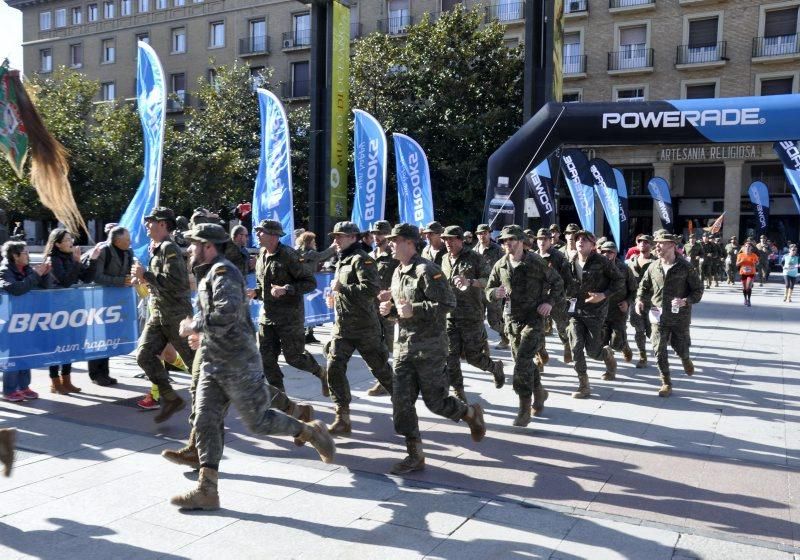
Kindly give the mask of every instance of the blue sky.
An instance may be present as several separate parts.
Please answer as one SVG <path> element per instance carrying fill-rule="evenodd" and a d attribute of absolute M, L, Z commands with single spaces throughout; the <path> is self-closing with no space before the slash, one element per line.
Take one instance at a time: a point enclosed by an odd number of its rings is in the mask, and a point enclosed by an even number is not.
<path fill-rule="evenodd" d="M 4 58 L 8 58 L 11 62 L 11 67 L 17 69 L 22 69 L 23 60 L 22 57 L 22 13 L 18 10 L 8 7 L 5 0 L 0 0 L 0 27 L 3 31 L 0 35 L 0 63 Z"/>

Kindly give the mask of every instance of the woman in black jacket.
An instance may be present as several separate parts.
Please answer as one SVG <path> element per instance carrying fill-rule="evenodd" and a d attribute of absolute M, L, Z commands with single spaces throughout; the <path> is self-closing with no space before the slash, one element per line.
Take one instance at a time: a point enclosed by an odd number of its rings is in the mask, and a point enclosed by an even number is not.
<path fill-rule="evenodd" d="M 80 248 L 74 245 L 74 238 L 70 232 L 63 228 L 57 228 L 51 231 L 43 253 L 52 265 L 52 274 L 55 278 L 55 288 L 68 288 L 79 281 L 82 271 L 82 266 L 80 260 Z M 76 393 L 82 390 L 71 383 L 71 362 L 70 364 L 54 365 L 50 366 L 51 392 L 61 394 Z"/>

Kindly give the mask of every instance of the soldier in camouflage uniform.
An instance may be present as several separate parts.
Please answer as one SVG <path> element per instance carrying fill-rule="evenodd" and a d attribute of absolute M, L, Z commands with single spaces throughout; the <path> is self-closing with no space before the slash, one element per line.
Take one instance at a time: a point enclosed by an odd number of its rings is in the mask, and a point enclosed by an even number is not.
<path fill-rule="evenodd" d="M 303 295 L 316 289 L 316 281 L 313 273 L 304 265 L 304 261 L 294 249 L 280 243 L 279 238 L 284 235 L 280 222 L 272 220 L 264 220 L 255 228 L 261 247 L 256 264 L 256 289 L 251 293 L 254 298 L 264 301 L 259 320 L 259 344 L 264 372 L 269 383 L 284 392 L 283 374 L 278 364 L 278 357 L 282 350 L 287 363 L 291 366 L 311 373 L 320 380 L 323 396 L 329 396 L 326 372 L 305 349 L 304 321 L 305 317 Z"/>
<path fill-rule="evenodd" d="M 245 280 L 238 269 L 223 257 L 227 234 L 218 224 L 199 224 L 184 237 L 192 243 L 197 272 L 202 278 L 198 287 L 199 312 L 192 318 L 184 319 L 180 324 L 180 336 L 189 338 L 188 344 L 199 349 L 202 358 L 197 390 L 195 425 L 200 467 L 199 483 L 195 489 L 171 499 L 171 503 L 181 508 L 210 510 L 219 509 L 218 472 L 223 446 L 222 422 L 229 404 L 233 404 L 250 430 L 259 435 L 290 435 L 315 447 L 323 461 L 329 463 L 334 460 L 335 446 L 322 421 L 304 423 L 286 414 L 271 409 L 273 395 L 264 380 L 250 316 Z"/>
<path fill-rule="evenodd" d="M 565 242 L 559 249 L 569 262 L 576 253 L 577 252 L 575 234 L 580 231 L 580 227 L 577 224 L 571 223 L 567 225 L 564 231 L 564 236 Z"/>
<path fill-rule="evenodd" d="M 399 263 L 392 255 L 387 237 L 391 232 L 391 224 L 387 221 L 381 220 L 373 223 L 370 229 L 374 240 L 374 248 L 369 255 L 375 260 L 379 283 L 381 292 L 388 292 L 394 271 Z M 384 341 L 389 352 L 393 352 L 395 321 L 390 317 L 385 317 L 379 314 L 379 318 Z M 389 394 L 380 382 L 376 381 L 374 385 L 366 393 L 371 396 L 379 396 Z"/>
<path fill-rule="evenodd" d="M 336 223 L 332 235 L 339 257 L 331 286 L 331 299 L 336 312 L 328 357 L 328 381 L 335 408 L 335 422 L 328 428 L 333 435 L 349 434 L 351 430 L 350 412 L 351 394 L 346 374 L 347 365 L 354 351 L 358 350 L 371 372 L 389 394 L 392 389 L 392 369 L 388 364 L 389 355 L 384 340 L 379 320 L 377 298 L 380 288 L 375 260 L 364 252 L 358 239 L 359 229 L 355 223 L 346 221 Z"/>
<path fill-rule="evenodd" d="M 422 258 L 429 260 L 438 266 L 441 266 L 442 260 L 447 251 L 441 238 L 444 228 L 438 221 L 432 221 L 424 228 L 422 232 L 428 244 L 423 249 L 421 254 Z"/>
<path fill-rule="evenodd" d="M 684 248 L 684 252 L 687 258 L 689 258 L 691 265 L 700 273 L 701 268 L 700 261 L 704 256 L 704 252 L 702 244 L 698 239 L 699 233 L 695 233 L 693 238 L 690 237 Z"/>
<path fill-rule="evenodd" d="M 763 286 L 764 282 L 769 280 L 770 273 L 769 264 L 769 256 L 771 253 L 771 242 L 768 240 L 766 235 L 761 235 L 759 243 L 756 246 L 757 252 L 759 259 L 758 265 L 759 285 Z"/>
<path fill-rule="evenodd" d="M 442 261 L 442 270 L 452 289 L 456 299 L 456 307 L 450 311 L 447 317 L 447 330 L 449 354 L 447 360 L 447 368 L 450 384 L 456 394 L 462 401 L 467 402 L 460 361 L 462 354 L 470 365 L 493 374 L 495 386 L 500 389 L 505 382 L 502 360 L 491 360 L 489 352 L 488 340 L 483 318 L 485 313 L 485 302 L 483 290 L 489 277 L 490 269 L 485 259 L 465 246 L 463 242 L 463 229 L 459 226 L 448 226 L 442 235 L 448 251 Z"/>
<path fill-rule="evenodd" d="M 138 284 L 148 286 L 152 298 L 151 307 L 152 311 L 140 337 L 136 356 L 137 362 L 149 380 L 158 387 L 162 399 L 161 410 L 154 420 L 160 424 L 187 405 L 173 389 L 164 365 L 159 356 L 167 345 L 171 343 L 186 365 L 191 364 L 194 358 L 194 351 L 178 333 L 180 321 L 184 318 L 191 317 L 193 312 L 190 296 L 189 276 L 181 250 L 171 239 L 170 235 L 176 224 L 173 210 L 158 206 L 144 219 L 148 234 L 151 239 L 149 264 L 146 270 L 137 260 L 131 269 L 131 275 Z"/>
<path fill-rule="evenodd" d="M 448 380 L 445 366 L 447 354 L 446 313 L 456 305 L 456 300 L 440 268 L 417 254 L 416 243 L 419 238 L 418 228 L 410 224 L 399 224 L 394 227 L 390 236 L 393 252 L 400 264 L 394 273 L 389 297 L 381 297 L 380 314 L 398 316 L 399 336 L 395 346 L 395 355 L 392 399 L 395 430 L 405 437 L 408 456 L 390 470 L 394 474 L 404 474 L 423 469 L 425 462 L 415 405 L 420 392 L 428 409 L 432 412 L 457 422 L 463 420 L 469 425 L 473 441 L 480 442 L 486 431 L 481 405 L 468 405 L 456 398 L 448 395 Z"/>
<path fill-rule="evenodd" d="M 574 234 L 577 251 L 569 261 L 571 280 L 566 296 L 574 301 L 574 310 L 570 315 L 568 334 L 576 371 L 579 379 L 579 389 L 571 394 L 573 398 L 589 398 L 591 393 L 587 372 L 585 353 L 595 360 L 603 360 L 606 367 L 603 379 L 614 380 L 616 372 L 616 361 L 612 351 L 604 347 L 601 332 L 608 310 L 609 299 L 624 290 L 625 280 L 615 265 L 595 252 L 595 236 L 590 232 L 582 230 Z"/>
<path fill-rule="evenodd" d="M 652 306 L 649 316 L 652 326 L 652 341 L 662 382 L 658 395 L 666 398 L 672 393 L 672 387 L 667 350 L 669 344 L 681 359 L 685 373 L 691 376 L 694 372 L 694 366 L 689 356 L 691 312 L 692 306 L 701 300 L 703 293 L 703 284 L 695 269 L 687 264 L 685 260 L 677 257 L 676 248 L 677 237 L 662 230 L 656 234 L 655 239 L 659 260 L 647 269 L 638 287 L 636 306 L 636 313 L 643 314 L 648 304 Z"/>
<path fill-rule="evenodd" d="M 649 266 L 658 259 L 651 253 L 653 241 L 652 236 L 645 234 L 640 234 L 636 237 L 636 241 L 639 251 L 638 255 L 634 254 L 626 263 L 631 272 L 635 280 L 637 289 L 642 277 Z M 647 316 L 650 307 L 646 307 L 644 315 L 633 312 L 629 313 L 631 326 L 635 329 L 635 340 L 639 354 L 639 359 L 634 367 L 641 368 L 647 367 L 647 354 L 646 341 L 651 335 L 651 328 Z"/>
<path fill-rule="evenodd" d="M 549 267 L 557 272 L 566 286 L 570 283 L 570 275 L 568 262 L 563 253 L 555 248 L 552 244 L 551 230 L 540 228 L 537 233 L 537 240 L 538 254 L 547 262 Z M 557 332 L 563 346 L 563 360 L 565 364 L 572 363 L 572 356 L 567 333 L 567 328 L 569 321 L 569 317 L 567 313 L 568 303 L 564 297 L 554 304 L 551 313 L 547 319 L 551 319 L 555 323 Z M 545 343 L 544 338 L 539 354 L 546 356 Z M 543 363 L 547 360 L 541 359 Z"/>
<path fill-rule="evenodd" d="M 736 236 L 732 236 L 729 243 L 724 247 L 725 257 L 725 268 L 728 285 L 732 285 L 735 283 L 737 270 L 736 261 L 740 248 Z"/>
<path fill-rule="evenodd" d="M 491 231 L 488 224 L 479 224 L 476 229 L 476 233 L 478 241 L 472 250 L 480 255 L 485 259 L 490 271 L 494 265 L 503 255 L 503 251 L 501 247 L 491 239 Z M 506 337 L 503 322 L 503 300 L 491 301 L 486 305 L 486 316 L 490 327 L 497 332 L 500 337 L 500 342 L 497 346 L 498 349 L 505 349 L 509 348 L 509 342 Z"/>
<path fill-rule="evenodd" d="M 711 288 L 711 284 L 716 270 L 717 250 L 716 246 L 713 242 L 709 233 L 705 231 L 702 235 L 702 240 L 701 244 L 703 253 L 703 260 L 701 266 L 701 275 L 706 287 L 707 288 Z"/>
<path fill-rule="evenodd" d="M 504 317 L 507 336 L 511 343 L 512 355 L 515 361 L 513 387 L 519 398 L 519 412 L 513 423 L 517 426 L 526 426 L 530 421 L 532 412 L 539 416 L 549 393 L 542 387 L 540 371 L 533 360 L 543 341 L 543 318 L 549 315 L 554 305 L 563 298 L 563 281 L 557 272 L 548 266 L 547 262 L 536 253 L 524 250 L 524 232 L 519 226 L 511 225 L 504 227 L 498 239 L 505 244 L 506 255 L 493 266 L 485 292 L 488 300 L 505 300 Z"/>
<path fill-rule="evenodd" d="M 561 238 L 561 230 L 557 224 L 551 224 L 548 229 L 552 237 L 552 246 L 555 250 L 559 250 L 564 244 Z"/>
<path fill-rule="evenodd" d="M 606 351 L 615 351 L 622 352 L 625 362 L 632 362 L 632 353 L 627 338 L 627 327 L 629 312 L 633 305 L 636 296 L 637 282 L 632 272 L 626 264 L 618 258 L 618 250 L 616 244 L 612 241 L 605 241 L 600 248 L 600 253 L 616 266 L 620 273 L 624 278 L 624 289 L 608 298 L 608 312 L 601 333 L 602 344 L 606 346 Z"/>

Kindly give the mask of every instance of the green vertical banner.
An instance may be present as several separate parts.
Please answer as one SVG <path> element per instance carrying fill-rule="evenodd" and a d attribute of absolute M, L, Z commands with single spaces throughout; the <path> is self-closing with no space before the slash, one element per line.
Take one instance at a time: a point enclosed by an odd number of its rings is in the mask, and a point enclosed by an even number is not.
<path fill-rule="evenodd" d="M 334 0 L 332 4 L 331 32 L 332 48 L 330 76 L 331 106 L 331 137 L 329 191 L 329 213 L 336 221 L 348 219 L 347 196 L 349 115 L 350 27 L 350 8 Z"/>

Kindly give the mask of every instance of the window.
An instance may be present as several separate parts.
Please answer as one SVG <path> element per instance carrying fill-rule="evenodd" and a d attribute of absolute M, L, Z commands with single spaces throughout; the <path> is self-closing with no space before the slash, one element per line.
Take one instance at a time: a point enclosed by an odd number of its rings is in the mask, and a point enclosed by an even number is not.
<path fill-rule="evenodd" d="M 718 42 L 718 31 L 719 17 L 715 17 L 693 20 L 688 21 L 688 42 L 686 54 L 686 58 L 682 62 L 687 64 L 717 61 L 721 58 Z"/>
<path fill-rule="evenodd" d="M 685 97 L 687 99 L 697 99 L 712 98 L 716 97 L 716 83 L 709 83 L 707 84 L 697 84 L 687 85 Z"/>
<path fill-rule="evenodd" d="M 98 4 L 89 4 L 87 7 L 87 22 L 96 22 L 98 19 Z"/>
<path fill-rule="evenodd" d="M 265 86 L 266 80 L 263 73 L 264 67 L 262 66 L 258 66 L 254 67 L 251 67 L 250 70 L 251 88 L 254 93 L 257 88 Z"/>
<path fill-rule="evenodd" d="M 186 53 L 186 37 L 185 28 L 181 27 L 172 29 L 172 53 Z"/>
<path fill-rule="evenodd" d="M 132 13 L 132 0 L 121 0 L 120 5 L 120 16 L 130 16 Z"/>
<path fill-rule="evenodd" d="M 185 0 L 174 0 L 173 5 L 176 7 L 181 7 L 185 5 Z"/>
<path fill-rule="evenodd" d="M 82 44 L 73 44 L 69 46 L 70 60 L 70 67 L 75 68 L 82 68 L 83 58 Z"/>
<path fill-rule="evenodd" d="M 155 0 L 155 9 L 160 10 L 166 9 L 167 5 L 167 0 Z"/>
<path fill-rule="evenodd" d="M 616 90 L 616 101 L 646 101 L 646 92 L 644 86 L 634 86 L 622 88 Z"/>
<path fill-rule="evenodd" d="M 52 15 L 50 11 L 45 12 L 40 12 L 39 17 L 39 23 L 40 31 L 48 30 L 52 28 L 52 23 L 51 19 Z"/>
<path fill-rule="evenodd" d="M 442 12 L 451 10 L 457 5 L 462 3 L 461 0 L 442 0 L 441 3 L 441 10 Z"/>
<path fill-rule="evenodd" d="M 579 90 L 567 91 L 562 92 L 562 103 L 574 103 L 582 101 L 582 92 Z"/>
<path fill-rule="evenodd" d="M 149 33 L 145 32 L 144 33 L 140 33 L 136 35 L 136 40 L 139 41 L 143 42 L 147 44 L 151 44 L 150 43 Z"/>
<path fill-rule="evenodd" d="M 292 81 L 292 86 L 291 97 L 295 98 L 300 97 L 306 97 L 310 95 L 309 62 L 306 61 L 293 63 L 291 67 Z"/>
<path fill-rule="evenodd" d="M 102 42 L 102 63 L 111 63 L 115 62 L 115 44 L 114 39 L 103 39 Z"/>
<path fill-rule="evenodd" d="M 798 20 L 798 5 L 790 8 L 766 11 L 765 15 L 764 24 L 764 33 L 763 44 L 761 56 L 774 56 L 786 54 L 793 54 L 798 52 L 798 36 L 797 32 Z"/>
<path fill-rule="evenodd" d="M 176 95 L 180 103 L 183 103 L 185 100 L 185 84 L 186 82 L 184 73 L 170 74 L 170 92 Z"/>
<path fill-rule="evenodd" d="M 40 73 L 48 73 L 52 71 L 52 48 L 40 49 Z"/>
<path fill-rule="evenodd" d="M 82 7 L 75 7 L 71 9 L 71 20 L 73 25 L 78 25 L 82 24 Z"/>
<path fill-rule="evenodd" d="M 144 13 L 149 11 L 149 0 L 138 0 L 138 12 L 140 13 Z"/>
<path fill-rule="evenodd" d="M 409 0 L 389 0 L 388 7 L 389 20 L 388 21 L 388 30 L 389 34 L 397 34 L 404 33 L 406 29 L 411 23 Z"/>
<path fill-rule="evenodd" d="M 782 77 L 766 79 L 761 79 L 760 84 L 760 95 L 764 96 L 771 95 L 791 94 L 793 89 L 794 78 L 790 76 Z"/>
<path fill-rule="evenodd" d="M 266 20 L 262 18 L 260 19 L 250 20 L 249 25 L 249 32 L 251 52 L 261 52 L 266 51 Z"/>
<path fill-rule="evenodd" d="M 489 6 L 490 14 L 491 17 L 500 21 L 511 21 L 518 20 L 523 18 L 523 5 L 524 3 L 518 0 L 499 0 L 495 5 Z"/>
<path fill-rule="evenodd" d="M 210 68 L 207 73 L 207 79 L 208 83 L 214 86 L 216 86 L 217 77 L 217 73 L 216 69 L 212 68 Z"/>
<path fill-rule="evenodd" d="M 101 93 L 103 101 L 110 101 L 115 99 L 115 82 L 105 82 L 101 84 Z"/>
<path fill-rule="evenodd" d="M 58 28 L 67 26 L 66 17 L 66 9 L 62 8 L 55 11 L 55 27 Z"/>
<path fill-rule="evenodd" d="M 103 10 L 104 15 L 104 19 L 111 19 L 115 17 L 115 5 L 113 1 L 107 1 L 103 3 L 104 12 Z"/>
<path fill-rule="evenodd" d="M 293 16 L 293 36 L 294 46 L 305 46 L 310 45 L 311 39 L 310 13 L 306 13 Z"/>
<path fill-rule="evenodd" d="M 225 26 L 224 22 L 213 22 L 209 24 L 209 47 L 216 48 L 225 46 Z"/>
<path fill-rule="evenodd" d="M 582 67 L 582 60 L 581 33 L 577 31 L 565 32 L 563 36 L 563 74 L 575 74 L 585 72 L 585 68 Z"/>

